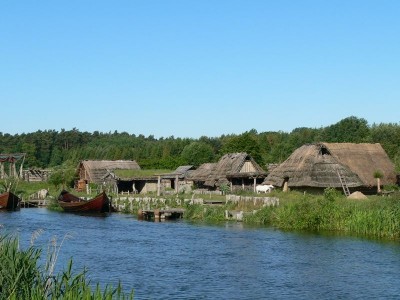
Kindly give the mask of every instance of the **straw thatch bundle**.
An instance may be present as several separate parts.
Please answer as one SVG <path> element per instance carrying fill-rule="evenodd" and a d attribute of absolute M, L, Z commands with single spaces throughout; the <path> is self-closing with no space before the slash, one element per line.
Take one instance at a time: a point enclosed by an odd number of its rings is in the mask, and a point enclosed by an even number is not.
<path fill-rule="evenodd" d="M 289 187 L 311 187 L 320 188 L 333 187 L 338 188 L 342 186 L 338 174 L 338 170 L 344 178 L 349 188 L 362 186 L 367 187 L 376 186 L 376 180 L 373 173 L 379 170 L 383 175 L 381 182 L 383 185 L 388 184 L 394 184 L 396 176 L 394 166 L 383 149 L 380 144 L 370 144 L 364 143 L 360 144 L 346 143 L 319 143 L 304 145 L 293 152 L 289 158 L 269 173 L 264 183 L 278 186 L 282 186 L 286 180 Z"/>
<path fill-rule="evenodd" d="M 347 197 L 349 199 L 354 199 L 358 200 L 363 199 L 367 199 L 369 198 L 362 193 L 358 191 L 356 191 L 354 192 Z"/>

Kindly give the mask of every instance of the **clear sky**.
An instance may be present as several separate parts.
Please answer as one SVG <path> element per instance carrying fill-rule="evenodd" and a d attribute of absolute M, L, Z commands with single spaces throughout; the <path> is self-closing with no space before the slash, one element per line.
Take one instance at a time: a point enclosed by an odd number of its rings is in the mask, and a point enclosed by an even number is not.
<path fill-rule="evenodd" d="M 248 130 L 289 132 L 298 127 L 318 128 L 331 125 L 349 116 L 366 119 L 370 125 L 374 123 L 400 123 L 400 1 L 376 0 L 300 0 L 148 0 L 134 1 L 71 0 L 55 1 L 5 0 L 0 2 L 0 93 L 1 115 L 0 132 L 14 134 L 33 132 L 40 130 L 69 130 L 76 128 L 81 131 L 124 132 L 162 137 L 216 137 L 223 134 L 242 133 Z"/>

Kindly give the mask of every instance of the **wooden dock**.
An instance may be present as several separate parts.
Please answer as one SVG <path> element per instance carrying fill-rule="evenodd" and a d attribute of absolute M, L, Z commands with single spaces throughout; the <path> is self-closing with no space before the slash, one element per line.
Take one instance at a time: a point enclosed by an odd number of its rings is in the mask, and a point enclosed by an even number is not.
<path fill-rule="evenodd" d="M 21 200 L 20 205 L 21 208 L 41 207 L 45 207 L 49 205 L 50 200 L 44 199 L 43 200 L 37 199 L 30 199 L 28 200 Z"/>
<path fill-rule="evenodd" d="M 159 221 L 163 220 L 178 219 L 183 217 L 183 214 L 185 210 L 181 208 L 173 208 L 171 209 L 139 209 L 138 212 L 138 219 L 149 220 Z"/>

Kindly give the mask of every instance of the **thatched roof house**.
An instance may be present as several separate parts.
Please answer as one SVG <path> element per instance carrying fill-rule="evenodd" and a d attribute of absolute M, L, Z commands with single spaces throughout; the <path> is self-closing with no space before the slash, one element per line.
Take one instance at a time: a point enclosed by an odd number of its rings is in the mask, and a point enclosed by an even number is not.
<path fill-rule="evenodd" d="M 112 178 L 111 173 L 116 170 L 140 170 L 140 167 L 135 160 L 84 160 L 79 163 L 78 170 L 79 178 L 87 183 L 93 183 L 102 184 L 107 179 Z"/>
<path fill-rule="evenodd" d="M 196 182 L 203 182 L 203 185 L 209 188 L 214 188 L 219 187 L 224 184 L 230 185 L 233 190 L 235 185 L 244 190 L 245 186 L 249 187 L 255 184 L 257 180 L 261 180 L 266 177 L 266 173 L 248 153 L 231 153 L 224 155 L 216 164 L 203 164 L 196 170 L 191 172 L 188 178 Z"/>
<path fill-rule="evenodd" d="M 350 190 L 369 190 L 377 185 L 377 181 L 374 177 L 374 173 L 378 171 L 383 175 L 381 182 L 382 185 L 391 184 L 395 184 L 396 180 L 395 167 L 380 144 L 375 144 L 363 143 L 359 144 L 349 143 L 317 143 L 304 145 L 293 152 L 288 159 L 270 172 L 264 182 L 266 184 L 271 184 L 282 187 L 286 181 L 288 188 L 325 188 L 329 187 L 338 188 L 343 188 L 338 173 L 338 171 L 345 180 Z"/>

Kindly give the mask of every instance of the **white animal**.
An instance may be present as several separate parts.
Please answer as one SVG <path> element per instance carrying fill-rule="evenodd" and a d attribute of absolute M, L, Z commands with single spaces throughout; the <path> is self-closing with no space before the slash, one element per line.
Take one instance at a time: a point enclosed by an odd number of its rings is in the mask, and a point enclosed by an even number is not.
<path fill-rule="evenodd" d="M 39 199 L 43 200 L 44 199 L 49 195 L 49 191 L 46 189 L 42 189 L 37 192 L 38 196 L 38 200 Z"/>
<path fill-rule="evenodd" d="M 274 187 L 273 185 L 257 185 L 256 188 L 256 192 L 259 193 L 267 193 L 271 192 Z"/>

